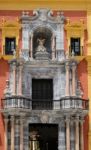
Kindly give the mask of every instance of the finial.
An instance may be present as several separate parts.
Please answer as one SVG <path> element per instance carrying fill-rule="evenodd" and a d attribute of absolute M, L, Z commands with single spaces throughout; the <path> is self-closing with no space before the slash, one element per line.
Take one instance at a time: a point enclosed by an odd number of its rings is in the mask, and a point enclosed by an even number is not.
<path fill-rule="evenodd" d="M 6 80 L 6 87 L 4 91 L 4 93 L 5 97 L 6 97 L 10 96 L 11 92 L 10 89 L 9 85 L 10 87 L 10 83 L 9 80 Z"/>
<path fill-rule="evenodd" d="M 69 57 L 69 53 L 70 52 L 66 51 L 66 59 L 70 58 Z"/>
<path fill-rule="evenodd" d="M 78 83 L 78 87 L 77 92 L 79 97 L 82 97 L 83 96 L 83 92 L 81 87 L 81 83 L 78 79 L 77 85 Z"/>
<path fill-rule="evenodd" d="M 13 57 L 15 60 L 16 56 L 16 51 L 17 50 L 13 49 Z"/>
<path fill-rule="evenodd" d="M 72 51 L 71 56 L 74 57 L 75 55 L 73 48 Z"/>

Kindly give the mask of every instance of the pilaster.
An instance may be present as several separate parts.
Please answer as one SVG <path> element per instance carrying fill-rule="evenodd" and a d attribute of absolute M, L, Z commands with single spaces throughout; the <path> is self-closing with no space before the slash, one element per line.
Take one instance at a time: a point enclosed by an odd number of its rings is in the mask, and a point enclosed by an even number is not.
<path fill-rule="evenodd" d="M 63 30 L 64 25 L 60 24 L 57 24 L 56 38 L 56 49 L 59 50 L 63 50 L 64 48 L 64 33 L 63 35 L 64 31 L 64 28 Z"/>
<path fill-rule="evenodd" d="M 66 146 L 65 148 L 65 133 L 66 135 L 65 130 L 65 121 L 63 117 L 61 121 L 58 125 L 58 150 L 62 150 L 61 149 L 65 150 Z"/>
<path fill-rule="evenodd" d="M 84 120 L 85 119 L 81 118 L 80 123 L 80 149 L 83 150 L 84 150 L 84 139 L 83 128 Z"/>
<path fill-rule="evenodd" d="M 12 74 L 13 81 L 13 84 L 12 95 L 15 95 L 16 93 L 16 62 L 13 62 L 12 67 L 12 72 L 13 76 Z"/>
<path fill-rule="evenodd" d="M 29 17 L 28 12 L 23 12 L 21 19 L 22 21 L 22 49 L 25 50 L 29 50 Z"/>
<path fill-rule="evenodd" d="M 20 61 L 19 70 L 19 81 L 18 90 L 18 94 L 21 95 L 22 95 L 22 71 L 23 67 L 21 62 Z"/>
<path fill-rule="evenodd" d="M 30 42 L 30 56 L 32 60 L 33 57 L 33 33 L 31 33 Z"/>
<path fill-rule="evenodd" d="M 60 61 L 64 59 L 64 30 L 65 18 L 63 12 L 57 12 L 57 19 L 58 23 L 57 24 L 56 37 L 56 47 L 57 55 L 57 59 Z"/>
<path fill-rule="evenodd" d="M 23 139 L 24 134 L 24 130 L 23 123 L 24 125 L 24 120 L 21 116 L 20 118 L 20 150 L 23 150 L 24 149 L 24 145 L 23 141 L 24 137 Z"/>
<path fill-rule="evenodd" d="M 7 140 L 8 134 L 8 118 L 6 116 L 4 120 L 5 122 L 5 150 L 8 150 L 8 138 Z"/>
<path fill-rule="evenodd" d="M 66 120 L 66 150 L 70 150 L 70 119 L 67 115 Z"/>
<path fill-rule="evenodd" d="M 89 105 L 89 135 L 88 133 L 89 139 L 89 150 L 91 150 L 91 56 L 89 56 L 87 57 L 88 65 L 88 69 L 87 67 L 88 73 L 88 91 Z"/>
<path fill-rule="evenodd" d="M 75 61 L 72 65 L 72 96 L 76 96 L 76 64 Z"/>
<path fill-rule="evenodd" d="M 75 150 L 79 150 L 79 117 L 78 115 L 75 119 Z"/>
<path fill-rule="evenodd" d="M 74 120 L 75 119 L 71 118 L 70 123 L 70 148 L 71 150 L 75 150 L 75 125 Z"/>
<path fill-rule="evenodd" d="M 87 42 L 88 48 L 88 55 L 91 55 L 91 10 L 89 11 L 87 11 L 87 23 L 88 35 L 88 44 Z"/>
<path fill-rule="evenodd" d="M 15 142 L 14 143 L 15 139 L 15 120 L 14 116 L 11 116 L 11 150 L 14 150 Z"/>
<path fill-rule="evenodd" d="M 66 62 L 65 68 L 66 72 L 66 88 L 65 95 L 68 96 L 69 96 L 70 93 L 69 92 L 70 87 L 69 84 L 70 75 L 69 70 L 70 69 L 69 62 Z"/>
<path fill-rule="evenodd" d="M 56 35 L 52 34 L 51 42 L 52 54 L 52 60 L 56 59 L 55 58 L 56 49 L 55 44 L 56 40 L 55 42 L 55 36 Z"/>
<path fill-rule="evenodd" d="M 19 150 L 18 149 L 20 150 L 20 126 L 19 117 L 16 117 L 15 124 L 15 149 Z"/>

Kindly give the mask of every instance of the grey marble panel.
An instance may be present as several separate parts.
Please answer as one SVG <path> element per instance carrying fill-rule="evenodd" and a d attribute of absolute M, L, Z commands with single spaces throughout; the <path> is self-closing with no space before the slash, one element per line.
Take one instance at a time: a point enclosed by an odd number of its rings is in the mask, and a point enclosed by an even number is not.
<path fill-rule="evenodd" d="M 75 150 L 75 127 L 74 123 L 71 123 L 70 132 L 70 138 L 71 146 L 71 150 Z"/>
<path fill-rule="evenodd" d="M 65 142 L 66 144 L 65 138 L 66 134 L 65 136 L 66 133 L 65 128 L 65 124 L 66 123 L 62 122 L 59 124 L 58 137 L 58 150 L 66 150 L 66 145 Z"/>
<path fill-rule="evenodd" d="M 29 73 L 28 70 L 25 69 L 23 72 L 23 81 L 22 85 L 23 89 L 22 87 L 23 91 L 23 95 L 31 98 L 32 92 L 32 83 L 30 71 Z"/>
<path fill-rule="evenodd" d="M 24 150 L 29 150 L 29 129 L 27 124 L 25 124 L 24 127 Z"/>

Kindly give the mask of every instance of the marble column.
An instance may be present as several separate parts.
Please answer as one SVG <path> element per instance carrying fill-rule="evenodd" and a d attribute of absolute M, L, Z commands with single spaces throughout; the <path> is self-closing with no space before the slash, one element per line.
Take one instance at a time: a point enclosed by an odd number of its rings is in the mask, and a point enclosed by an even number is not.
<path fill-rule="evenodd" d="M 75 126 L 74 121 L 75 120 L 71 119 L 70 126 L 70 148 L 71 150 L 75 150 Z"/>
<path fill-rule="evenodd" d="M 59 24 L 57 24 L 56 37 L 56 50 L 57 54 L 56 52 L 57 58 L 58 61 L 62 61 L 64 58 L 64 24 L 57 23 Z"/>
<path fill-rule="evenodd" d="M 15 138 L 15 120 L 14 116 L 11 116 L 11 150 L 15 150 L 14 149 L 15 144 L 14 146 L 15 142 L 14 144 Z"/>
<path fill-rule="evenodd" d="M 22 64 L 20 64 L 19 69 L 19 79 L 18 90 L 18 94 L 21 95 L 22 95 L 22 68 L 23 68 Z"/>
<path fill-rule="evenodd" d="M 20 118 L 20 150 L 23 150 L 24 148 L 23 138 L 24 132 L 24 127 L 23 126 L 24 122 L 23 118 Z"/>
<path fill-rule="evenodd" d="M 70 118 L 68 116 L 66 119 L 66 150 L 70 150 Z"/>
<path fill-rule="evenodd" d="M 69 88 L 70 90 L 69 81 L 69 76 L 70 76 L 69 72 L 70 66 L 69 67 L 69 62 L 66 62 L 65 68 L 66 70 L 66 88 L 65 95 L 68 96 L 69 96 Z"/>
<path fill-rule="evenodd" d="M 4 120 L 5 122 L 5 150 L 8 150 L 8 118 L 6 116 Z"/>
<path fill-rule="evenodd" d="M 59 50 L 64 50 L 64 24 L 59 24 L 58 22 L 57 26 L 56 35 L 56 49 Z"/>
<path fill-rule="evenodd" d="M 27 16 L 26 21 L 25 20 L 23 24 L 22 22 L 22 49 L 25 50 L 29 50 L 29 20 L 27 20 L 29 16 Z M 25 15 L 25 17 L 26 17 L 26 16 Z"/>
<path fill-rule="evenodd" d="M 65 150 L 66 149 L 65 142 L 65 123 L 64 118 L 58 125 L 58 150 Z"/>
<path fill-rule="evenodd" d="M 79 150 L 79 117 L 76 117 L 75 120 L 75 150 Z"/>
<path fill-rule="evenodd" d="M 80 124 L 80 150 L 84 150 L 84 138 L 83 129 L 83 125 L 84 121 L 85 120 L 81 119 Z"/>
<path fill-rule="evenodd" d="M 16 118 L 15 123 L 15 148 L 16 150 L 20 150 L 20 122 L 19 118 Z"/>
<path fill-rule="evenodd" d="M 76 94 L 76 63 L 73 63 L 72 66 L 72 96 L 75 96 Z"/>
<path fill-rule="evenodd" d="M 52 52 L 52 60 L 56 59 L 55 58 L 55 37 L 53 33 L 52 38 L 52 42 L 51 40 L 52 46 L 51 44 Z"/>
<path fill-rule="evenodd" d="M 16 93 L 16 63 L 14 62 L 12 66 L 13 72 L 13 90 L 12 95 L 15 95 Z"/>
<path fill-rule="evenodd" d="M 29 134 L 30 136 L 29 127 L 29 123 L 27 123 L 27 120 L 26 120 L 23 125 L 23 133 L 24 139 L 23 137 L 24 143 L 24 149 L 29 150 Z"/>
<path fill-rule="evenodd" d="M 30 49 L 30 55 L 32 59 L 33 57 L 33 34 L 32 32 L 31 36 Z"/>

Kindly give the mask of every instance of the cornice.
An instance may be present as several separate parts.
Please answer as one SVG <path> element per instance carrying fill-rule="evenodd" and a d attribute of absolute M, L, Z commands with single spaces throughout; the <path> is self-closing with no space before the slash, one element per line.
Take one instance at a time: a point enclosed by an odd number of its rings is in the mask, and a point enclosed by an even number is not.
<path fill-rule="evenodd" d="M 47 0 L 42 1 L 44 0 L 12 0 L 14 1 L 10 0 L 0 0 L 0 10 L 30 10 L 38 8 L 48 8 L 56 10 L 60 9 L 63 10 L 89 10 L 87 9 L 91 10 L 91 0 L 73 0 L 75 1 L 71 0 L 49 0 L 51 1 Z"/>

